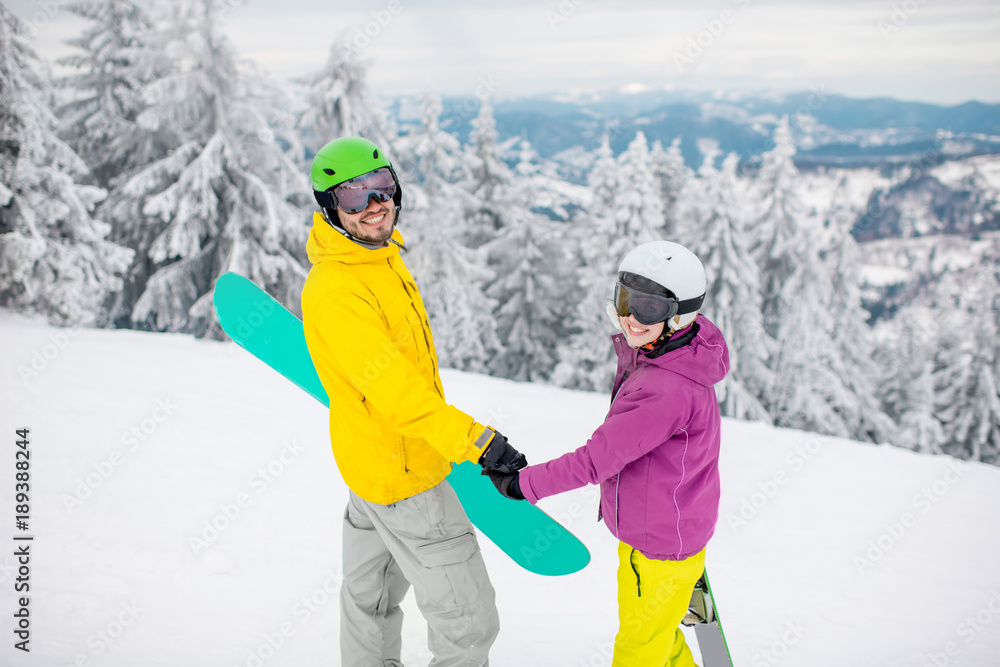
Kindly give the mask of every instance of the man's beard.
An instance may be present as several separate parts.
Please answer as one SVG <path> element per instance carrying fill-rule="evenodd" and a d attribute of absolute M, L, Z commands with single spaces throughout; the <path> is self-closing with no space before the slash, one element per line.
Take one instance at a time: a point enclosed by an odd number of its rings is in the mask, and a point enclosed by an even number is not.
<path fill-rule="evenodd" d="M 390 227 L 389 229 L 383 232 L 375 232 L 375 231 L 364 233 L 368 231 L 364 229 L 359 230 L 360 233 L 353 234 L 355 237 L 364 242 L 372 244 L 384 244 L 391 238 L 394 227 Z"/>
<path fill-rule="evenodd" d="M 391 238 L 395 225 L 395 208 L 386 209 L 385 217 L 393 217 L 393 224 L 386 230 L 376 230 L 367 228 L 362 221 L 358 221 L 355 226 L 356 230 L 348 230 L 341 219 L 341 226 L 357 239 L 366 243 L 377 245 L 385 244 Z"/>

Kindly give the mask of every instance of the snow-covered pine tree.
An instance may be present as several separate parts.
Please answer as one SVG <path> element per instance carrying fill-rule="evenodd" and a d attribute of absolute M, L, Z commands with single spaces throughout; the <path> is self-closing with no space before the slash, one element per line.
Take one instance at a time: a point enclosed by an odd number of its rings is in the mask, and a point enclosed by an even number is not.
<path fill-rule="evenodd" d="M 845 382 L 852 370 L 834 349 L 833 332 L 836 326 L 867 327 L 867 322 L 840 322 L 838 313 L 832 311 L 831 278 L 819 254 L 822 221 L 810 215 L 795 188 L 798 173 L 793 161 L 795 150 L 786 116 L 774 130 L 774 149 L 765 154 L 757 178 L 751 189 L 751 200 L 761 203 L 753 224 L 758 234 L 755 253 L 762 276 L 762 310 L 765 330 L 777 343 L 769 365 L 774 375 L 771 390 L 763 401 L 776 425 L 847 437 L 854 436 L 860 430 L 861 416 L 860 400 Z"/>
<path fill-rule="evenodd" d="M 884 410 L 897 425 L 891 439 L 892 444 L 922 453 L 943 453 L 944 431 L 940 421 L 936 418 L 934 369 L 940 329 L 936 315 L 927 305 L 907 305 L 891 319 L 879 321 L 874 330 L 876 368 L 880 369 L 877 395 Z"/>
<path fill-rule="evenodd" d="M 106 240 L 111 227 L 91 215 L 94 205 L 107 194 L 100 188 L 79 184 L 90 176 L 84 163 L 56 134 L 56 119 L 52 111 L 52 91 L 36 55 L 25 43 L 25 26 L 0 3 L 0 304 L 46 315 L 56 324 L 88 324 L 101 320 L 101 308 L 107 296 L 121 287 L 121 275 L 131 259 L 131 251 Z"/>
<path fill-rule="evenodd" d="M 171 74 L 178 65 L 164 49 L 172 37 L 182 39 L 159 26 L 142 8 L 124 0 L 107 0 L 101 3 L 72 5 L 69 9 L 94 22 L 81 36 L 68 42 L 84 51 L 61 61 L 77 68 L 78 72 L 61 80 L 62 86 L 71 90 L 76 98 L 63 107 L 62 134 L 80 146 L 86 160 L 96 171 L 98 180 L 110 190 L 108 196 L 98 207 L 97 216 L 112 225 L 110 239 L 135 251 L 123 285 L 109 308 L 108 324 L 119 327 L 131 327 L 132 308 L 144 290 L 149 276 L 158 266 L 148 257 L 148 250 L 163 226 L 159 218 L 143 214 L 144 201 L 173 182 L 190 156 L 188 151 L 175 152 L 182 143 L 174 125 L 168 122 L 144 126 L 138 122 L 139 115 L 149 105 L 144 89 L 150 82 Z M 133 177 L 143 169 L 157 163 L 160 168 L 137 179 Z M 154 5 L 163 19 L 164 5 Z"/>
<path fill-rule="evenodd" d="M 62 64 L 76 67 L 77 73 L 64 77 L 59 84 L 72 92 L 73 99 L 61 109 L 63 135 L 79 149 L 101 185 L 109 189 L 108 197 L 100 204 L 96 214 L 112 225 L 111 240 L 136 250 L 124 282 L 109 309 L 108 323 L 120 327 L 131 327 L 131 311 L 155 266 L 148 256 L 148 250 L 162 225 L 142 212 L 144 198 L 167 186 L 177 173 L 176 169 L 160 178 L 141 181 L 145 189 L 136 192 L 137 182 L 128 183 L 128 179 L 140 169 L 164 159 L 178 147 L 180 141 L 170 123 L 149 129 L 138 124 L 138 116 L 147 105 L 142 91 L 148 83 L 171 72 L 175 66 L 162 48 L 165 41 L 143 8 L 127 0 L 108 0 L 98 3 L 75 3 L 67 9 L 92 21 L 92 25 L 68 43 L 81 49 L 82 53 L 64 58 Z"/>
<path fill-rule="evenodd" d="M 489 367 L 493 374 L 521 381 L 544 381 L 548 379 L 556 362 L 557 345 L 567 336 L 573 325 L 567 303 L 575 303 L 568 278 L 565 244 L 561 239 L 561 225 L 531 211 L 530 202 L 534 201 L 532 186 L 537 167 L 531 162 L 533 153 L 523 141 L 521 159 L 511 179 L 498 185 L 493 194 L 495 210 L 500 221 L 499 236 L 487 246 L 497 278 L 487 289 L 487 294 L 499 304 L 495 316 L 501 351 L 490 360 Z"/>
<path fill-rule="evenodd" d="M 610 390 L 615 371 L 614 351 L 608 338 L 615 330 L 607 315 L 607 302 L 611 299 L 620 261 L 633 246 L 616 223 L 615 208 L 620 183 L 618 167 L 606 134 L 596 152 L 593 165 L 588 175 L 588 186 L 591 197 L 587 212 L 575 226 L 570 242 L 575 250 L 576 281 L 581 297 L 575 308 L 574 323 L 578 329 L 558 350 L 559 361 L 553 374 L 553 382 L 565 387 L 603 391 Z"/>
<path fill-rule="evenodd" d="M 798 173 L 793 161 L 795 151 L 787 116 L 775 128 L 773 137 L 774 145 L 772 150 L 764 154 L 756 179 L 751 186 L 748 199 L 753 207 L 751 214 L 751 227 L 753 234 L 751 249 L 761 271 L 762 312 L 766 331 L 776 339 L 784 306 L 781 297 L 784 284 L 801 263 L 812 258 L 816 250 L 808 246 L 802 225 L 807 213 L 794 188 Z"/>
<path fill-rule="evenodd" d="M 663 200 L 661 196 L 662 181 L 658 172 L 654 167 L 644 133 L 639 131 L 618 160 L 619 171 L 618 186 L 614 199 L 613 212 L 617 227 L 630 244 L 630 248 L 649 241 L 665 239 L 667 231 Z"/>
<path fill-rule="evenodd" d="M 935 398 L 935 416 L 943 426 L 943 452 L 965 459 L 979 460 L 995 464 L 1000 463 L 1000 364 L 998 358 L 997 341 L 1000 337 L 995 308 L 1000 302 L 1000 268 L 1000 254 L 996 254 L 982 265 L 944 276 L 939 284 L 937 292 L 938 305 L 948 309 L 949 317 L 941 324 L 934 370 Z"/>
<path fill-rule="evenodd" d="M 692 170 L 686 165 L 680 149 L 681 137 L 676 137 L 671 143 L 670 147 L 665 150 L 659 140 L 655 141 L 650 151 L 650 159 L 654 173 L 658 179 L 660 187 L 660 194 L 663 204 L 665 223 L 665 233 L 668 238 L 682 239 L 679 234 L 681 230 L 680 217 L 677 209 L 678 201 L 685 186 L 693 176 Z"/>
<path fill-rule="evenodd" d="M 760 306 L 761 300 L 759 270 L 751 255 L 746 215 L 745 191 L 736 174 L 739 157 L 732 152 L 717 171 L 709 160 L 699 169 L 697 178 L 688 180 L 678 199 L 677 212 L 692 235 L 689 248 L 703 261 L 708 279 L 708 288 L 702 312 L 725 334 L 730 353 L 730 371 L 726 379 L 716 387 L 722 415 L 744 419 L 771 420 L 761 401 L 773 383 L 773 376 L 767 362 L 776 343 L 764 329 Z"/>
<path fill-rule="evenodd" d="M 896 425 L 881 408 L 875 389 L 878 380 L 872 333 L 868 322 L 870 315 L 862 304 L 860 251 L 851 231 L 860 213 L 848 203 L 846 180 L 841 180 L 832 198 L 832 204 L 826 215 L 825 227 L 831 241 L 823 254 L 828 273 L 832 280 L 829 307 L 834 317 L 834 326 L 830 333 L 835 355 L 840 359 L 845 371 L 841 378 L 844 388 L 855 396 L 857 406 L 856 419 L 846 422 L 854 439 L 887 443 L 892 437 Z"/>
<path fill-rule="evenodd" d="M 777 312 L 780 322 L 777 328 L 777 344 L 771 362 L 774 381 L 768 397 L 770 412 L 776 425 L 850 438 L 860 420 L 860 406 L 857 398 L 844 383 L 847 371 L 842 359 L 834 352 L 830 333 L 835 325 L 835 317 L 829 308 L 829 280 L 818 257 L 806 255 L 804 261 L 796 264 L 777 297 L 782 305 Z"/>
<path fill-rule="evenodd" d="M 137 298 L 133 306 L 122 304 L 134 327 L 222 336 L 212 309 L 212 287 L 217 276 L 229 270 L 245 275 L 294 310 L 307 271 L 289 249 L 299 249 L 306 230 L 299 224 L 303 216 L 288 203 L 289 195 L 305 189 L 306 182 L 288 154 L 297 152 L 283 97 L 270 81 L 245 67 L 238 67 L 235 51 L 221 32 L 218 17 L 224 3 L 220 0 L 186 0 L 171 7 L 173 13 L 158 41 L 150 45 L 170 55 L 175 69 L 147 85 L 143 92 L 147 105 L 137 122 L 152 133 L 170 127 L 181 143 L 173 152 L 138 171 L 122 187 L 118 210 L 142 213 L 129 221 L 138 228 L 121 230 L 123 235 L 141 240 L 138 250 L 149 263 L 149 280 L 132 292 Z M 283 151 L 275 136 L 293 148 Z M 141 272 L 130 276 L 142 280 Z"/>
<path fill-rule="evenodd" d="M 58 85 L 72 92 L 72 99 L 60 109 L 62 135 L 85 161 L 100 186 L 108 188 L 117 177 L 164 155 L 163 145 L 170 140 L 151 141 L 134 123 L 145 106 L 142 96 L 142 86 L 163 72 L 168 62 L 158 50 L 143 48 L 143 42 L 151 34 L 152 24 L 144 9 L 129 0 L 106 0 L 93 3 L 76 2 L 65 6 L 69 11 L 93 22 L 80 36 L 66 42 L 81 49 L 82 53 L 61 58 L 60 64 L 76 68 L 79 72 L 62 78 Z"/>
<path fill-rule="evenodd" d="M 344 136 L 362 136 L 374 142 L 391 155 L 392 149 L 381 112 L 369 93 L 366 81 L 368 66 L 345 38 L 332 44 L 326 64 L 321 70 L 298 80 L 299 84 L 305 87 L 304 109 L 297 123 L 306 150 L 305 158 L 309 159 L 328 142 Z"/>
<path fill-rule="evenodd" d="M 529 141 L 512 136 L 501 143 L 499 153 L 506 163 L 520 165 L 524 173 L 522 177 L 530 181 L 524 186 L 529 188 L 532 198 L 529 203 L 534 212 L 551 220 L 566 223 L 570 222 L 579 211 L 583 209 L 590 197 L 586 186 L 567 181 L 556 161 L 542 158 Z"/>
<path fill-rule="evenodd" d="M 510 168 L 501 160 L 497 143 L 498 136 L 491 101 L 487 98 L 482 100 L 477 118 L 473 120 L 469 147 L 466 153 L 470 177 L 468 188 L 472 196 L 473 208 L 470 212 L 468 228 L 465 236 L 471 247 L 477 248 L 494 239 L 503 222 L 504 200 L 514 176 Z"/>
<path fill-rule="evenodd" d="M 474 250 L 464 244 L 464 221 L 474 205 L 467 190 L 460 186 L 469 179 L 457 139 L 439 128 L 438 122 L 442 109 L 440 97 L 430 93 L 425 99 L 420 130 L 399 138 L 397 146 L 398 164 L 407 165 L 407 170 L 400 173 L 406 209 L 401 217 L 409 251 L 405 259 L 421 292 L 435 338 L 435 346 L 440 366 L 485 373 L 487 361 L 499 348 L 493 315 L 497 303 L 484 293 L 485 286 L 496 276 L 488 267 L 484 249 Z"/>

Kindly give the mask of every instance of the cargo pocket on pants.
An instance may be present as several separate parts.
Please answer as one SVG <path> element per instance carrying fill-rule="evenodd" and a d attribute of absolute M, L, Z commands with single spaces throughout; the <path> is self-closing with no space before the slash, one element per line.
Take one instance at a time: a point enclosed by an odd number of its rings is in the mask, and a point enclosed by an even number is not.
<path fill-rule="evenodd" d="M 473 533 L 469 532 L 463 534 L 421 544 L 416 547 L 416 556 L 422 566 L 428 568 L 451 565 L 466 562 L 477 552 L 477 544 Z"/>
<path fill-rule="evenodd" d="M 480 597 L 483 580 L 489 581 L 481 558 L 474 558 L 478 551 L 478 544 L 474 533 L 468 532 L 462 534 L 419 544 L 415 550 L 415 556 L 422 567 L 429 586 L 425 589 L 432 597 L 435 604 L 444 607 L 463 607 L 477 603 Z"/>

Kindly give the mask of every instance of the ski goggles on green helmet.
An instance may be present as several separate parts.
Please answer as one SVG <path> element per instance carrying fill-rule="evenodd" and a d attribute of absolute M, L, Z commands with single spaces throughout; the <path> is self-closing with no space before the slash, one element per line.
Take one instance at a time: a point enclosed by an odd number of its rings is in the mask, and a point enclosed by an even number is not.
<path fill-rule="evenodd" d="M 616 313 L 621 317 L 626 317 L 631 313 L 639 323 L 649 326 L 668 320 L 677 315 L 699 311 L 704 299 L 704 295 L 683 301 L 679 301 L 664 288 L 663 293 L 655 293 L 638 289 L 624 283 L 640 281 L 651 283 L 650 280 L 622 271 L 615 286 L 613 303 Z"/>
<path fill-rule="evenodd" d="M 389 167 L 381 167 L 338 184 L 328 191 L 331 196 L 333 208 L 338 207 L 347 213 L 353 214 L 361 212 L 367 208 L 372 198 L 379 202 L 391 201 L 396 193 L 397 189 L 396 178 Z"/>

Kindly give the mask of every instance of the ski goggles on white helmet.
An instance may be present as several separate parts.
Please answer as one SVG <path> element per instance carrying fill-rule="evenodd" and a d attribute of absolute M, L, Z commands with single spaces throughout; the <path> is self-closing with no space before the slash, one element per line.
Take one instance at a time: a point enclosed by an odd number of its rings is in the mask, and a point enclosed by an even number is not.
<path fill-rule="evenodd" d="M 622 271 L 615 286 L 613 303 L 616 313 L 621 317 L 626 317 L 631 313 L 639 323 L 649 326 L 668 320 L 677 315 L 699 311 L 704 299 L 704 295 L 683 301 L 679 301 L 668 291 L 645 278 Z M 640 290 L 633 284 L 637 282 L 649 283 L 651 287 L 660 287 L 662 293 Z M 625 283 L 633 283 L 632 287 Z"/>
<path fill-rule="evenodd" d="M 389 167 L 382 167 L 343 182 L 334 187 L 331 191 L 334 205 L 344 211 L 351 214 L 358 213 L 366 209 L 372 198 L 379 202 L 385 202 L 391 200 L 395 194 L 397 189 L 396 179 Z"/>

